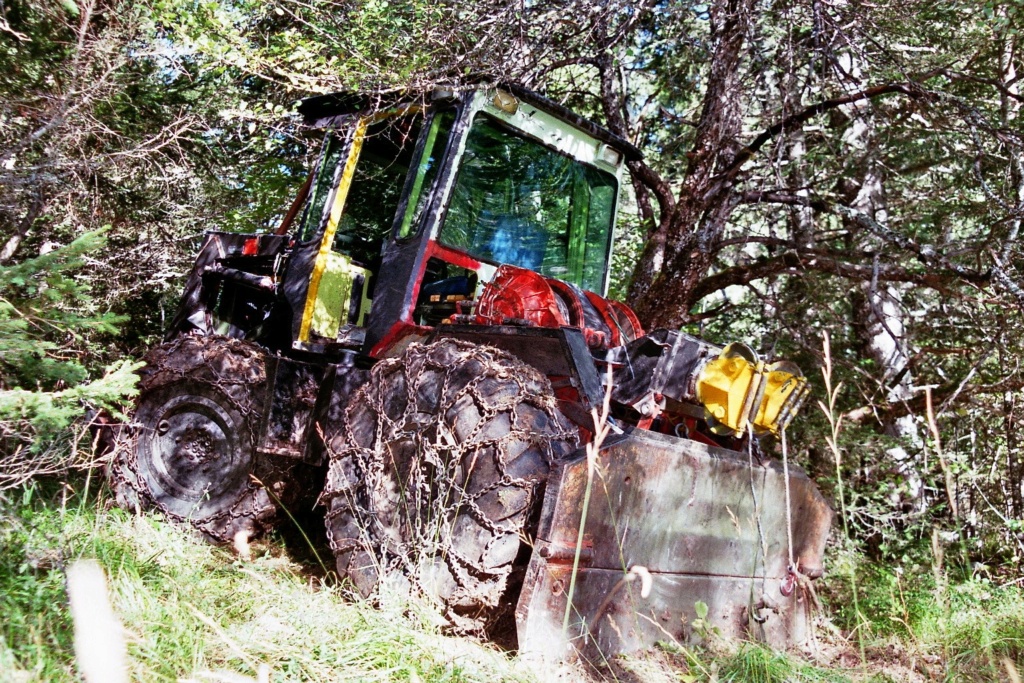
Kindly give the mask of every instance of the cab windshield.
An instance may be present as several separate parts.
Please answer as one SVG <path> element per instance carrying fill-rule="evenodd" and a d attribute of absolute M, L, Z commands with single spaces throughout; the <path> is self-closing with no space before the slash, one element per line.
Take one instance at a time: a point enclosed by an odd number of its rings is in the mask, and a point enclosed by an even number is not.
<path fill-rule="evenodd" d="M 600 292 L 603 286 L 617 190 L 615 177 L 554 150 L 513 130 L 487 114 L 478 114 L 471 127 L 447 214 L 438 237 L 443 244 L 463 250 L 484 261 L 516 265 Z"/>

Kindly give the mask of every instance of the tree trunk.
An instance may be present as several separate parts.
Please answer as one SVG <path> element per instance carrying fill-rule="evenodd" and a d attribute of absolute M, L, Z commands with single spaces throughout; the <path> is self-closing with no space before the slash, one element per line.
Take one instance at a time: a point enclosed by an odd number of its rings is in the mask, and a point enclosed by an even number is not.
<path fill-rule="evenodd" d="M 1003 491 L 1007 498 L 1005 508 L 1010 518 L 1019 519 L 1024 513 L 1024 467 L 1014 427 L 1016 402 L 1014 395 L 1009 393 L 1004 396 L 1004 409 L 1006 433 L 1008 492 Z M 999 67 L 1000 80 L 1006 85 L 1001 97 L 1002 124 L 1008 130 L 1014 130 L 1019 122 L 1021 85 L 1018 71 L 1016 67 L 1018 46 L 1016 33 L 1008 32 L 1003 38 Z M 1018 146 L 1009 146 L 1009 176 L 1011 188 L 1015 195 L 1015 211 L 1010 221 L 1008 232 L 1001 249 L 1000 262 L 1004 264 L 1010 263 L 1019 237 L 1024 211 L 1024 156 Z"/>
<path fill-rule="evenodd" d="M 7 263 L 16 253 L 22 242 L 26 238 L 43 208 L 43 191 L 41 182 L 35 189 L 33 200 L 27 210 L 25 215 L 19 223 L 14 233 L 6 242 L 0 252 L 0 265 Z"/>
<path fill-rule="evenodd" d="M 852 299 L 852 326 L 862 341 L 862 356 L 874 362 L 884 395 L 880 401 L 891 406 L 910 399 L 912 394 L 912 377 L 910 373 L 901 287 L 892 283 L 879 283 L 877 273 L 886 246 L 873 235 L 865 235 L 847 218 L 843 220 L 850 234 L 861 234 L 860 243 L 853 246 L 856 250 L 875 254 L 875 276 L 860 284 Z M 840 188 L 846 205 L 880 224 L 886 224 L 887 217 L 884 168 L 878 159 L 875 120 L 870 103 L 863 103 L 847 110 L 853 121 L 842 137 L 849 154 L 856 154 L 860 149 L 860 182 L 844 182 Z M 883 432 L 898 442 L 885 452 L 891 460 L 891 466 L 901 476 L 906 491 L 892 494 L 891 504 L 920 512 L 924 503 L 922 478 L 912 454 L 907 447 L 918 453 L 924 446 L 913 413 L 885 420 L 881 426 Z M 878 463 L 869 463 L 869 469 L 877 467 Z"/>
<path fill-rule="evenodd" d="M 707 273 L 712 265 L 728 219 L 735 206 L 728 184 L 715 184 L 716 176 L 729 166 L 741 132 L 742 117 L 739 75 L 744 43 L 750 23 L 754 0 L 715 0 L 710 7 L 711 33 L 714 46 L 708 76 L 706 93 L 684 179 L 672 214 L 662 215 L 658 228 L 647 242 L 636 269 L 629 296 L 640 317 L 650 327 L 677 327 L 691 319 L 692 294 L 697 284 Z"/>

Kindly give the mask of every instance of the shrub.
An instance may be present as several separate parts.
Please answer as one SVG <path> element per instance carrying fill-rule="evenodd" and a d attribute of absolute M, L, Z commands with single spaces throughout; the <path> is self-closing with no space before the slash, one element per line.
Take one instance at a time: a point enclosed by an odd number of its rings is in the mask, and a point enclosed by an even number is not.
<path fill-rule="evenodd" d="M 90 459 L 76 446 L 87 430 L 69 428 L 91 411 L 105 408 L 116 413 L 120 402 L 135 393 L 137 364 L 122 360 L 109 365 L 101 375 L 87 361 L 103 342 L 104 336 L 116 333 L 120 317 L 97 310 L 91 298 L 86 268 L 89 256 L 105 246 L 103 230 L 83 234 L 70 244 L 10 266 L 0 267 L 0 458 L 0 489 L 16 485 L 37 473 L 54 472 Z"/>

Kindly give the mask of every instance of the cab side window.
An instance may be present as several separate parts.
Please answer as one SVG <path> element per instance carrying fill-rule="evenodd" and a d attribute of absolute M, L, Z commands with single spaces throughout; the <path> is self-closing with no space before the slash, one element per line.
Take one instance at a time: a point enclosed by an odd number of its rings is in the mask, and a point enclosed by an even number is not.
<path fill-rule="evenodd" d="M 333 131 L 326 135 L 320 159 L 301 220 L 297 236 L 298 242 L 307 242 L 318 234 L 327 218 L 325 210 L 340 171 L 339 166 L 343 159 L 345 148 L 344 141 Z"/>
<path fill-rule="evenodd" d="M 350 256 L 354 262 L 375 271 L 380 261 L 381 250 L 390 230 L 399 206 L 406 177 L 413 159 L 416 144 L 422 125 L 421 114 L 386 119 L 368 125 L 333 245 L 334 250 Z"/>

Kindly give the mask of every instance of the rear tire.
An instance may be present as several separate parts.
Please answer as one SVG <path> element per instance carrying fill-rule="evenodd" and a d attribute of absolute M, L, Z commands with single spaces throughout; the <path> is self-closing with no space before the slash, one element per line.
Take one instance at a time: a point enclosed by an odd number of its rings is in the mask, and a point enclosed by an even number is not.
<path fill-rule="evenodd" d="M 324 429 L 331 464 L 322 501 L 327 507 L 327 531 L 340 576 L 349 578 L 364 597 L 374 591 L 383 576 L 398 581 L 438 603 L 453 626 L 468 631 L 482 628 L 500 605 L 523 539 L 534 531 L 541 495 L 551 464 L 575 449 L 579 435 L 558 410 L 549 382 L 538 371 L 503 351 L 455 340 L 444 340 L 428 345 L 413 344 L 401 358 L 385 360 L 374 367 L 370 380 L 349 400 L 343 420 Z"/>
<path fill-rule="evenodd" d="M 186 521 L 215 541 L 230 542 L 240 531 L 251 537 L 275 526 L 278 500 L 290 504 L 297 488 L 293 461 L 258 454 L 256 444 L 267 387 L 264 351 L 254 344 L 228 338 L 186 336 L 156 347 L 147 354 L 133 423 L 120 430 L 117 447 L 107 474 L 119 505 L 128 509 L 157 509 L 176 521 Z"/>

